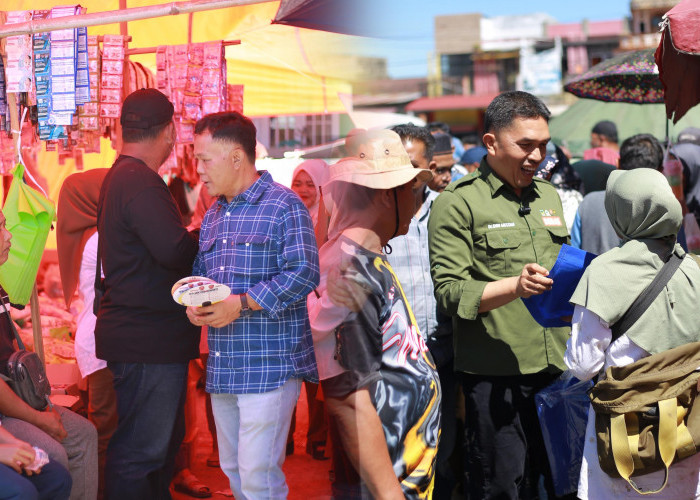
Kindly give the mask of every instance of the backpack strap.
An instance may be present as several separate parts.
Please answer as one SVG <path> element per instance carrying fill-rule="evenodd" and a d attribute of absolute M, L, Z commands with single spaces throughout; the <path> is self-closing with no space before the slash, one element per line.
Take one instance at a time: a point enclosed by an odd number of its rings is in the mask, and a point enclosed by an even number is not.
<path fill-rule="evenodd" d="M 101 265 L 100 238 L 99 232 L 98 235 L 98 240 L 96 254 L 96 264 L 94 284 L 93 312 L 96 317 L 99 307 L 99 297 L 101 297 L 101 292 L 103 292 L 101 274 L 102 276 Z"/>
<path fill-rule="evenodd" d="M 641 495 L 657 494 L 666 487 L 668 481 L 669 469 L 676 453 L 677 443 L 677 398 L 658 401 L 659 417 L 658 440 L 658 451 L 665 468 L 665 474 L 663 484 L 656 490 L 642 490 L 630 476 L 634 473 L 635 465 L 633 450 L 638 454 L 637 450 L 631 446 L 626 423 L 626 417 L 635 413 L 610 414 L 610 439 L 612 451 L 616 467 L 620 476 L 627 481 L 634 490 Z"/>
<path fill-rule="evenodd" d="M 683 259 L 674 251 L 654 279 L 635 300 L 623 316 L 611 327 L 612 335 L 611 344 L 625 333 L 643 314 L 651 305 L 679 267 Z"/>

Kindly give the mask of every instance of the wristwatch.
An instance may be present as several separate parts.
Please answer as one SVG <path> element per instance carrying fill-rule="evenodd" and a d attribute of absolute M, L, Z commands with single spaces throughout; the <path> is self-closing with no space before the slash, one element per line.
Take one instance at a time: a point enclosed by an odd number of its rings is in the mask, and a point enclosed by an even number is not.
<path fill-rule="evenodd" d="M 241 294 L 239 294 L 239 296 L 241 304 L 240 316 L 243 317 L 250 317 L 253 311 L 252 310 L 249 306 L 246 292 Z"/>

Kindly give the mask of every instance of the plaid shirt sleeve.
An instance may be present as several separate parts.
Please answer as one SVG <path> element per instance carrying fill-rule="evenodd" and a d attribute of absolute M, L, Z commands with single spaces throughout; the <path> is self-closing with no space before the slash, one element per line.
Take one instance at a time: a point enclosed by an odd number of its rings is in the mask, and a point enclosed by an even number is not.
<path fill-rule="evenodd" d="M 271 318 L 276 318 L 290 305 L 303 299 L 318 285 L 320 277 L 316 241 L 311 220 L 307 210 L 301 203 L 294 203 L 284 215 L 282 222 L 279 226 L 280 230 L 279 236 L 282 243 L 282 250 L 278 256 L 278 265 L 281 272 L 274 276 L 271 280 L 258 283 L 248 290 L 248 294 L 260 305 Z"/>

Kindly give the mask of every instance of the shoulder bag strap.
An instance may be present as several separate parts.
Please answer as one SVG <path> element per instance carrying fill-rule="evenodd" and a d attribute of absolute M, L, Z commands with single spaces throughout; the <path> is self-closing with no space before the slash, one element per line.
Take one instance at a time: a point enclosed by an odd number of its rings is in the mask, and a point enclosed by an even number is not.
<path fill-rule="evenodd" d="M 669 281 L 680 265 L 684 258 L 677 255 L 674 251 L 651 283 L 636 299 L 624 315 L 611 327 L 612 335 L 611 343 L 624 334 L 643 314 L 651 305 Z"/>
<path fill-rule="evenodd" d="M 101 259 L 101 247 L 100 243 L 102 238 L 98 229 L 98 239 L 96 255 L 96 265 L 94 283 L 94 287 L 93 312 L 96 316 L 99 305 L 98 301 L 103 294 L 104 290 L 102 278 Z M 99 221 L 101 210 L 102 212 L 103 207 L 105 192 L 107 188 L 109 173 L 105 178 L 101 187 L 98 199 L 97 214 L 97 218 Z M 116 165 L 119 159 L 113 164 L 112 169 Z"/>
<path fill-rule="evenodd" d="M 96 257 L 96 267 L 95 278 L 94 282 L 95 296 L 97 296 L 97 291 L 102 290 L 101 273 L 101 264 L 100 241 L 100 236 L 98 232 L 98 239 Z"/>
<path fill-rule="evenodd" d="M 16 340 L 17 340 L 18 346 L 20 350 L 26 350 L 26 349 L 18 333 L 9 311 L 6 306 L 6 301 L 7 293 L 0 285 L 0 304 L 4 312 L 6 313 L 8 321 L 12 330 Z"/>

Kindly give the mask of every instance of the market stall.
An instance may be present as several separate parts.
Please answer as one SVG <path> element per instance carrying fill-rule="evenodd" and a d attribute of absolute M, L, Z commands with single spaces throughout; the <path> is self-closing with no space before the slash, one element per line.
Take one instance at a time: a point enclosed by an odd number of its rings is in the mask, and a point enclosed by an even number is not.
<path fill-rule="evenodd" d="M 168 95 L 175 106 L 179 141 L 163 172 L 196 184 L 191 146 L 195 121 L 206 113 L 235 109 L 250 115 L 339 111 L 345 109 L 337 94 L 351 91 L 348 84 L 315 73 L 324 58 L 310 49 L 323 37 L 331 41 L 317 45 L 336 50 L 344 37 L 287 26 L 270 24 L 281 3 L 255 0 L 207 0 L 161 4 L 146 0 L 88 1 L 79 5 L 57 6 L 53 0 L 7 0 L 1 7 L 7 10 L 1 30 L 5 79 L 0 83 L 0 127 L 14 135 L 1 134 L 0 172 L 7 177 L 23 151 L 22 160 L 34 180 L 24 179 L 50 200 L 56 200 L 63 179 L 73 171 L 111 165 L 118 145 L 118 120 L 122 99 L 137 87 L 156 87 Z M 27 343 L 43 356 L 42 343 L 46 343 L 47 361 L 54 363 L 72 362 L 70 341 L 75 329 L 74 317 L 81 305 L 75 302 L 72 311 L 67 311 L 52 275 L 57 272 L 50 259 L 39 274 L 40 294 L 35 287 L 29 309 L 12 311 Z M 48 246 L 55 246 L 50 236 Z"/>

